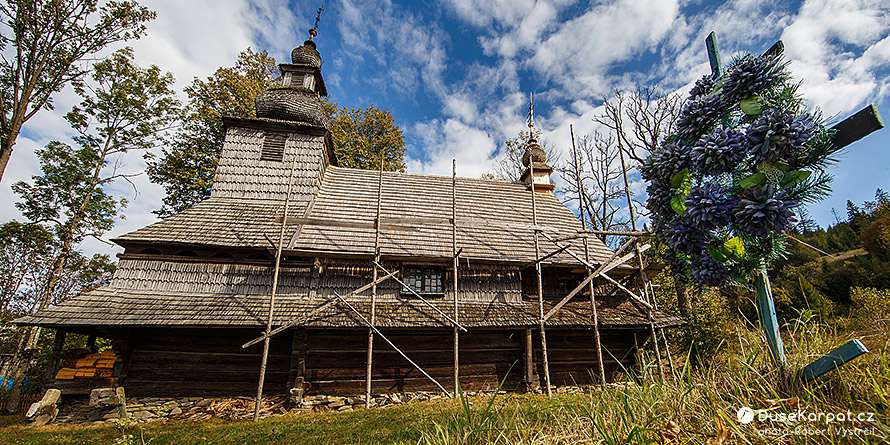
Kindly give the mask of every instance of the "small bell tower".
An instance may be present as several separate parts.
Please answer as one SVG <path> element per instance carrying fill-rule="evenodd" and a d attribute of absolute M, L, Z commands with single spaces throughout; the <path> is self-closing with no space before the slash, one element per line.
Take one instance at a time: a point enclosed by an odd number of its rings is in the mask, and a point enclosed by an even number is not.
<path fill-rule="evenodd" d="M 536 191 L 552 191 L 554 188 L 550 181 L 550 175 L 554 169 L 546 163 L 546 153 L 540 146 L 537 141 L 535 136 L 534 119 L 534 101 L 530 96 L 529 105 L 529 117 L 528 121 L 529 131 L 529 138 L 522 161 L 526 168 L 519 180 L 535 190 Z"/>
<path fill-rule="evenodd" d="M 330 131 L 331 122 L 322 100 L 327 93 L 321 72 L 322 60 L 314 40 L 317 35 L 316 27 L 309 30 L 310 38 L 291 52 L 291 63 L 281 63 L 282 84 L 258 93 L 255 99 L 256 118 L 223 117 L 226 128 L 226 137 L 214 177 L 211 197 L 284 201 L 292 181 L 291 207 L 296 211 L 311 201 L 317 192 L 329 165 L 338 165 Z"/>

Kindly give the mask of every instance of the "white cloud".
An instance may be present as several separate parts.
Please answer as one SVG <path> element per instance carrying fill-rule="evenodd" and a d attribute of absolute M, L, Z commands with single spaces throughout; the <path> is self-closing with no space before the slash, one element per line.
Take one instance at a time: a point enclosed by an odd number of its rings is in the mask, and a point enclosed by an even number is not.
<path fill-rule="evenodd" d="M 878 94 L 886 94 L 886 71 L 890 65 L 890 9 L 887 2 L 835 0 L 809 0 L 804 3 L 798 14 L 782 34 L 786 49 L 786 54 L 792 62 L 791 71 L 796 78 L 803 79 L 802 92 L 811 103 L 821 108 L 829 115 L 850 112 L 867 101 L 879 99 Z M 885 74 L 879 84 L 879 71 Z"/>
<path fill-rule="evenodd" d="M 337 5 L 339 13 L 338 29 L 344 44 L 341 54 L 336 54 L 335 63 L 340 68 L 355 68 L 351 60 L 373 60 L 377 66 L 364 65 L 362 71 L 352 73 L 361 77 L 364 84 L 369 82 L 382 91 L 393 90 L 398 93 L 412 95 L 422 88 L 441 97 L 446 92 L 442 77 L 447 59 L 443 42 L 448 36 L 433 24 L 426 24 L 412 14 L 394 6 L 390 0 L 375 2 L 354 2 L 350 0 L 341 0 Z"/>
<path fill-rule="evenodd" d="M 491 157 L 497 146 L 496 142 L 487 132 L 467 125 L 455 119 L 445 119 L 418 123 L 410 130 L 423 144 L 424 159 L 414 159 L 409 157 L 406 162 L 409 171 L 414 173 L 444 175 L 450 175 L 452 171 L 452 159 L 457 159 L 457 175 L 464 177 L 478 177 L 490 170 L 492 164 Z"/>

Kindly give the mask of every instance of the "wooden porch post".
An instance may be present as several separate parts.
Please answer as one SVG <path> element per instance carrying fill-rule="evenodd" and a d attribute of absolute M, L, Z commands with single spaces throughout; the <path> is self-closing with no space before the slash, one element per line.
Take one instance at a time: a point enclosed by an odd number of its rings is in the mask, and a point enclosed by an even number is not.
<path fill-rule="evenodd" d="M 45 382 L 49 382 L 55 378 L 55 375 L 58 370 L 58 366 L 60 361 L 59 356 L 61 352 L 67 333 L 65 330 L 58 329 L 55 333 L 52 354 L 47 367 Z"/>

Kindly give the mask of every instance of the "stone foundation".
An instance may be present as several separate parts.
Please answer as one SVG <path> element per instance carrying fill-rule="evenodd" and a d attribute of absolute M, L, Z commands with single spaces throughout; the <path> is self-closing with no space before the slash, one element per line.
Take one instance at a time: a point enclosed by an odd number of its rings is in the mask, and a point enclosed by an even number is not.
<path fill-rule="evenodd" d="M 228 399 L 224 398 L 185 397 L 175 398 L 142 397 L 144 398 L 127 398 L 126 409 L 129 417 L 141 422 L 151 422 L 171 420 L 194 421 L 216 417 L 226 419 L 243 418 L 245 413 L 252 414 L 252 409 L 246 411 L 242 409 L 237 413 L 222 411 L 214 412 L 213 407 L 227 401 L 248 401 L 252 404 L 252 398 L 244 397 Z M 89 397 L 62 396 L 58 404 L 59 413 L 53 423 L 96 423 L 112 421 L 120 418 L 120 406 L 91 406 Z M 317 411 L 348 411 L 365 408 L 364 396 L 345 397 L 321 395 L 304 396 L 295 403 L 290 403 L 262 416 Z M 419 391 L 413 392 L 371 395 L 370 407 L 384 407 L 413 402 L 448 398 L 444 393 Z M 579 387 L 559 387 L 554 389 L 554 393 L 584 393 L 586 388 Z M 476 391 L 465 393 L 469 397 L 490 397 L 495 391 Z M 502 395 L 507 391 L 499 391 Z"/>

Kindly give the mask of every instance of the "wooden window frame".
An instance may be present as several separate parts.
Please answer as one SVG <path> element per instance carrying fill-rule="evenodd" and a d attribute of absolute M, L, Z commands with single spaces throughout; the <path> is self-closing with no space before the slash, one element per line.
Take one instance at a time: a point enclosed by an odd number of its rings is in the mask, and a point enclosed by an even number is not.
<path fill-rule="evenodd" d="M 443 266 L 423 265 L 406 265 L 402 267 L 402 280 L 416 292 L 423 296 L 429 296 L 444 297 L 446 286 L 446 271 Z M 406 296 L 414 295 L 403 286 L 400 291 L 401 295 Z"/>

